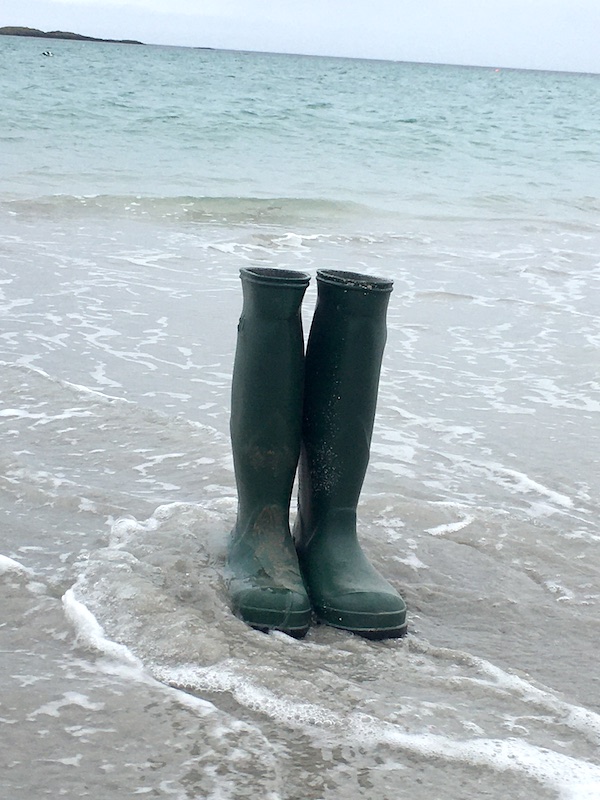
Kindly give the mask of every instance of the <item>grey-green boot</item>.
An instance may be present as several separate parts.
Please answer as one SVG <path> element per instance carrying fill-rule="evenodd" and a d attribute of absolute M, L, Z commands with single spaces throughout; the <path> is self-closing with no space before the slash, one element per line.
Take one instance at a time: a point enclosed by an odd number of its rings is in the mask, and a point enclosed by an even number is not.
<path fill-rule="evenodd" d="M 310 277 L 298 272 L 272 269 L 242 268 L 243 307 L 239 325 L 232 386 L 231 436 L 238 497 L 237 521 L 228 546 L 228 564 L 231 576 L 230 589 L 234 612 L 250 625 L 261 630 L 277 629 L 300 638 L 307 632 L 311 617 L 310 603 L 304 586 L 289 525 L 289 506 L 300 449 L 304 371 L 304 350 L 300 306 Z"/>
<path fill-rule="evenodd" d="M 302 446 L 300 461 L 299 508 L 294 535 L 306 586 L 317 617 L 322 621 L 372 639 L 399 637 L 406 633 L 406 606 L 399 594 L 373 567 L 361 549 L 356 532 L 356 509 L 368 462 L 377 397 L 380 368 L 386 337 L 385 319 L 392 282 L 359 274 L 321 269 L 318 273 L 318 300 L 311 328 L 306 356 Z"/>

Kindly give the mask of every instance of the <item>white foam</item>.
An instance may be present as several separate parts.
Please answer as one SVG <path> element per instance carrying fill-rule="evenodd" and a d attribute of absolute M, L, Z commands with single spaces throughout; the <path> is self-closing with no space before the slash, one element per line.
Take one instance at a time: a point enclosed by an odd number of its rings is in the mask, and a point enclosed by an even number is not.
<path fill-rule="evenodd" d="M 600 715 L 587 709 L 564 702 L 546 690 L 537 687 L 516 675 L 508 673 L 486 660 L 447 648 L 435 648 L 411 638 L 409 646 L 412 651 L 427 654 L 441 659 L 468 665 L 490 680 L 477 677 L 453 677 L 455 683 L 460 682 L 482 684 L 488 689 L 495 687 L 502 692 L 508 691 L 520 698 L 523 702 L 543 708 L 560 718 L 562 723 L 583 734 L 595 744 L 600 744 Z"/>
<path fill-rule="evenodd" d="M 9 557 L 0 554 L 0 575 L 12 572 L 28 575 L 32 575 L 32 571 L 17 561 Z"/>
<path fill-rule="evenodd" d="M 572 499 L 564 494 L 548 487 L 519 471 L 504 466 L 500 463 L 466 459 L 449 453 L 442 454 L 451 461 L 464 467 L 470 465 L 483 470 L 496 482 L 505 487 L 508 486 L 512 491 L 523 494 L 535 493 L 547 498 L 555 504 L 564 508 L 573 508 L 574 504 Z"/>
<path fill-rule="evenodd" d="M 389 410 L 396 412 L 408 424 L 424 428 L 442 434 L 442 440 L 449 442 L 453 442 L 459 440 L 463 440 L 467 437 L 474 441 L 481 438 L 482 434 L 476 430 L 471 426 L 449 424 L 441 418 L 432 416 L 428 417 L 418 415 L 398 406 L 390 405 Z"/>
<path fill-rule="evenodd" d="M 63 607 L 67 618 L 75 629 L 79 644 L 101 654 L 109 660 L 101 665 L 104 672 L 117 675 L 122 678 L 151 684 L 162 691 L 166 691 L 177 703 L 202 716 L 213 713 L 217 710 L 210 702 L 181 691 L 154 679 L 146 670 L 142 661 L 138 658 L 124 645 L 109 639 L 93 613 L 82 603 L 76 599 L 74 589 L 70 588 L 62 597 Z"/>
<path fill-rule="evenodd" d="M 503 467 L 497 464 L 492 464 L 491 468 L 500 475 L 505 476 L 514 481 L 514 489 L 523 493 L 536 492 L 547 497 L 556 504 L 567 508 L 573 508 L 573 500 L 569 497 L 561 493 L 551 489 L 532 479 L 523 473 Z"/>
<path fill-rule="evenodd" d="M 96 366 L 94 370 L 90 373 L 92 378 L 100 385 L 108 386 L 114 388 L 122 388 L 122 384 L 107 377 L 105 373 L 106 366 L 103 362 L 99 362 Z"/>
<path fill-rule="evenodd" d="M 132 536 L 139 532 L 156 530 L 160 526 L 159 518 L 155 515 L 164 507 L 159 507 L 151 517 L 144 521 L 139 521 L 132 517 L 121 517 L 116 520 L 109 519 L 111 526 L 109 542 L 111 547 L 117 548 L 121 545 L 129 541 Z"/>
<path fill-rule="evenodd" d="M 102 627 L 86 606 L 75 598 L 73 588 L 69 588 L 62 598 L 63 607 L 67 617 L 76 630 L 78 642 L 82 645 L 130 666 L 143 669 L 142 663 L 126 646 L 110 640 L 106 637 Z"/>
<path fill-rule="evenodd" d="M 39 715 L 45 715 L 58 718 L 62 709 L 69 706 L 78 706 L 86 710 L 97 711 L 104 710 L 105 703 L 95 703 L 90 700 L 87 695 L 76 692 L 66 692 L 60 700 L 52 701 L 43 705 L 28 715 L 28 719 L 33 719 Z"/>
<path fill-rule="evenodd" d="M 409 553 L 409 554 L 406 558 L 402 558 L 397 556 L 392 556 L 393 560 L 403 564 L 412 568 L 416 570 L 425 569 L 429 569 L 428 565 L 423 562 L 413 553 Z"/>
<path fill-rule="evenodd" d="M 278 721 L 291 725 L 313 725 L 337 727 L 340 723 L 338 715 L 321 706 L 311 703 L 296 703 L 288 698 L 282 699 L 267 689 L 253 684 L 223 664 L 213 667 L 199 667 L 189 664 L 176 668 L 154 667 L 153 674 L 157 680 L 185 691 L 201 691 L 215 693 L 230 693 L 242 706 L 267 714 Z"/>
<path fill-rule="evenodd" d="M 426 532 L 434 536 L 439 536 L 444 535 L 447 533 L 454 533 L 472 524 L 476 519 L 471 515 L 465 515 L 464 519 L 451 523 L 441 524 L 432 528 L 426 529 Z"/>
<path fill-rule="evenodd" d="M 591 398 L 579 392 L 571 391 L 558 387 L 555 382 L 548 378 L 540 378 L 532 381 L 532 389 L 537 395 L 524 397 L 535 403 L 547 404 L 554 408 L 563 408 L 581 410 L 588 412 L 596 412 L 600 411 L 600 401 Z"/>
<path fill-rule="evenodd" d="M 367 737 L 398 746 L 428 758 L 433 757 L 492 769 L 499 772 L 509 771 L 524 775 L 555 790 L 562 800 L 597 800 L 600 795 L 600 767 L 591 763 L 532 745 L 520 739 L 497 740 L 480 738 L 462 741 L 451 740 L 443 736 L 431 734 L 407 734 L 386 725 L 383 731 L 374 730 L 369 737 L 367 729 L 360 732 L 362 742 Z"/>
<path fill-rule="evenodd" d="M 82 410 L 78 408 L 74 408 L 55 415 L 50 415 L 43 413 L 34 414 L 21 409 L 3 409 L 0 413 L 0 417 L 15 418 L 21 419 L 26 418 L 36 420 L 36 424 L 43 425 L 72 418 L 84 418 L 94 416 L 93 412 L 88 410 Z"/>
<path fill-rule="evenodd" d="M 34 300 L 30 298 L 24 298 L 20 299 L 14 300 L 2 305 L 0 308 L 3 312 L 7 313 L 17 308 L 34 304 Z"/>
<path fill-rule="evenodd" d="M 336 734 L 354 742 L 389 745 L 413 753 L 428 759 L 435 758 L 477 767 L 485 767 L 498 772 L 510 771 L 530 778 L 555 790 L 562 800 L 598 800 L 600 789 L 600 766 L 534 745 L 517 738 L 502 739 L 477 738 L 458 740 L 432 733 L 408 733 L 397 725 L 360 713 L 340 714 L 313 703 L 295 702 L 287 697 L 280 697 L 264 688 L 253 685 L 242 676 L 236 675 L 224 665 L 207 669 L 189 665 L 177 669 L 159 668 L 154 670 L 155 677 L 165 683 L 189 690 L 231 693 L 237 702 L 250 709 L 258 711 L 292 727 L 335 729 Z"/>
<path fill-rule="evenodd" d="M 372 446 L 372 452 L 380 456 L 391 456 L 400 461 L 409 463 L 413 463 L 415 458 L 416 450 L 414 446 L 405 444 L 387 445 L 376 443 Z M 383 438 L 390 438 L 386 430 L 383 434 Z"/>
<path fill-rule="evenodd" d="M 162 464 L 165 460 L 172 459 L 178 459 L 186 457 L 186 453 L 177 452 L 171 453 L 161 454 L 149 457 L 147 461 L 142 464 L 134 466 L 133 469 L 139 472 L 146 478 L 147 470 L 159 464 Z"/>
<path fill-rule="evenodd" d="M 79 767 L 83 756 L 82 752 L 72 757 L 68 757 L 56 759 L 49 759 L 49 763 L 56 763 L 61 764 L 66 766 L 70 766 Z"/>

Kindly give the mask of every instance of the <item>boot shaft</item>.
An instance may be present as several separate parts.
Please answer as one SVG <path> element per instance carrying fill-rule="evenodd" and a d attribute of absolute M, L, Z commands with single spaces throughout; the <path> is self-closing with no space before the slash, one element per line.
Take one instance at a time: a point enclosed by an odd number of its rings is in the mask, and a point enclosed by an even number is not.
<path fill-rule="evenodd" d="M 304 349 L 300 305 L 310 278 L 303 273 L 281 270 L 250 268 L 241 270 L 243 293 L 243 306 L 240 318 L 232 384 L 230 429 L 241 518 L 252 517 L 265 506 L 286 506 L 289 502 L 300 448 L 301 418 L 304 378 Z"/>
<path fill-rule="evenodd" d="M 272 412 L 278 417 L 292 417 L 302 397 L 304 378 L 303 366 L 304 346 L 300 308 L 309 279 L 306 274 L 283 270 L 252 268 L 240 270 L 243 293 L 243 306 L 239 322 L 232 385 L 232 404 L 231 425 L 234 430 L 240 425 L 246 429 L 254 425 L 263 437 L 269 438 L 269 416 Z"/>
<path fill-rule="evenodd" d="M 306 356 L 303 422 L 303 445 L 300 470 L 301 476 L 301 499 L 304 510 L 310 517 L 321 516 L 337 509 L 355 509 L 368 463 L 376 406 L 381 363 L 386 339 L 386 313 L 392 286 L 392 281 L 358 274 L 323 270 L 318 272 L 318 300 L 310 333 Z"/>

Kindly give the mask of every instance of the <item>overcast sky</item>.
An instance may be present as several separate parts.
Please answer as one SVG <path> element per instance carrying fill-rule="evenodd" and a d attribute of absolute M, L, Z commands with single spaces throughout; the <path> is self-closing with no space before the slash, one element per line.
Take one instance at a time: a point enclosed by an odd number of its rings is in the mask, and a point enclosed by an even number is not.
<path fill-rule="evenodd" d="M 0 0 L 0 25 L 21 25 L 49 30 L 68 30 L 105 38 L 134 38 L 148 43 L 418 61 L 595 72 L 600 73 L 600 0 Z"/>

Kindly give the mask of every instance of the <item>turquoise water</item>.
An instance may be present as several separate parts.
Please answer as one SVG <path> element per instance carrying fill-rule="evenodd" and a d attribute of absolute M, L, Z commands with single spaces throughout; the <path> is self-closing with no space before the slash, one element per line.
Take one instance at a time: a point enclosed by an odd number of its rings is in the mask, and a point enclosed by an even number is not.
<path fill-rule="evenodd" d="M 597 672 L 600 598 L 598 416 L 600 412 L 600 77 L 594 76 L 84 43 L 44 42 L 0 36 L 0 507 L 4 538 L 0 553 L 0 666 L 6 679 L 0 714 L 3 784 L 11 798 L 169 796 L 180 798 L 395 798 L 551 798 L 595 800 L 599 793 L 600 705 Z M 371 462 L 360 505 L 361 538 L 373 561 L 408 599 L 411 632 L 403 642 L 373 643 L 317 627 L 301 643 L 250 631 L 229 613 L 222 550 L 236 507 L 228 432 L 230 382 L 241 295 L 237 271 L 248 264 L 314 271 L 327 266 L 383 275 L 394 281 Z M 307 331 L 315 298 L 314 279 L 303 307 Z"/>
<path fill-rule="evenodd" d="M 289 198 L 351 202 L 408 213 L 517 213 L 574 215 L 598 213 L 600 84 L 599 76 L 533 72 L 204 51 L 175 48 L 100 47 L 56 41 L 53 45 L 54 58 L 40 58 L 39 42 L 3 39 L 0 67 L 6 77 L 0 121 L 3 137 L 2 191 L 31 198 L 42 193 L 204 197 Z"/>

